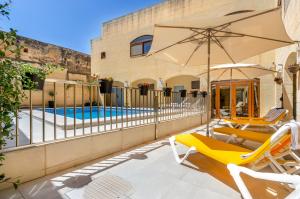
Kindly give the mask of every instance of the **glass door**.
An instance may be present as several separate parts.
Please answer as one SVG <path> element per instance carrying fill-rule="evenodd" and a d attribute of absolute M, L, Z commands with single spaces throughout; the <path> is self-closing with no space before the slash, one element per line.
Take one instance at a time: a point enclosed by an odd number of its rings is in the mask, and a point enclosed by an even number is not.
<path fill-rule="evenodd" d="M 259 102 L 260 100 L 259 95 L 260 97 L 259 93 L 260 93 L 259 87 L 259 83 L 255 82 L 253 84 L 253 89 L 254 101 L 254 105 L 253 116 L 255 117 L 259 117 L 260 109 Z"/>
<path fill-rule="evenodd" d="M 235 113 L 236 117 L 249 117 L 249 86 L 247 85 L 236 85 L 235 88 Z"/>
<path fill-rule="evenodd" d="M 212 86 L 211 91 L 211 95 L 212 99 L 211 100 L 211 115 L 212 113 L 211 117 L 213 118 L 217 117 L 217 113 L 216 102 L 216 86 Z"/>
<path fill-rule="evenodd" d="M 259 117 L 260 107 L 259 108 L 260 101 L 260 97 L 259 93 L 260 85 L 259 79 L 252 80 L 232 80 L 232 82 L 228 81 L 224 81 L 212 82 L 211 89 L 211 101 L 211 109 L 212 117 L 215 118 L 241 117 Z"/>
<path fill-rule="evenodd" d="M 219 111 L 220 113 L 220 117 L 224 118 L 228 117 L 226 118 L 230 117 L 231 113 L 230 115 L 230 87 L 228 86 L 220 86 L 220 99 L 219 97 L 220 107 Z"/>

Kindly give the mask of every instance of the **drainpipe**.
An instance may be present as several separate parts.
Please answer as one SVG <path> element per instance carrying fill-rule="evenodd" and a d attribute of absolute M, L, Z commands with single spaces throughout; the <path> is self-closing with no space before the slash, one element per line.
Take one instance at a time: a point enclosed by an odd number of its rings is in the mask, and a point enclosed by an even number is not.
<path fill-rule="evenodd" d="M 293 78 L 293 119 L 296 120 L 297 118 L 297 74 L 299 70 L 300 67 L 299 64 L 294 64 L 289 66 L 288 65 L 288 70 L 291 74 L 292 72 Z"/>

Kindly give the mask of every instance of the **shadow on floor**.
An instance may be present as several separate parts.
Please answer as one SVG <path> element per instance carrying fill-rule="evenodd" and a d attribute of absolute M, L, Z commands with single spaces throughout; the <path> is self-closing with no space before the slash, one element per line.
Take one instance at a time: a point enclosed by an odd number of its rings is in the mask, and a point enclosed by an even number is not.
<path fill-rule="evenodd" d="M 195 170 L 206 173 L 212 176 L 227 185 L 239 192 L 239 191 L 234 181 L 225 165 L 214 160 L 197 153 L 190 155 L 187 161 L 194 165 L 195 167 L 190 166 L 184 163 L 183 165 Z M 245 183 L 253 197 L 257 199 L 280 198 L 285 198 L 290 192 L 288 187 L 281 184 L 268 181 L 255 179 L 251 177 L 242 174 L 242 178 L 244 179 Z M 266 172 L 271 172 L 270 170 Z"/>

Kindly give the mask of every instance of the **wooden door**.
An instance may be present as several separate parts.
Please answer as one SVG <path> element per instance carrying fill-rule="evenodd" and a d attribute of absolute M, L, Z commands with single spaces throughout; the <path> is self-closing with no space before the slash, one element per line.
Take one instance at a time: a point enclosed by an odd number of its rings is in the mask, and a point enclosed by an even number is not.
<path fill-rule="evenodd" d="M 217 118 L 232 117 L 259 117 L 259 89 L 260 85 L 259 84 L 259 80 L 233 80 L 232 82 L 228 81 L 213 82 L 211 88 L 215 90 L 212 94 L 212 100 L 213 100 L 211 109 L 213 113 L 212 116 Z M 228 97 L 225 105 L 224 102 L 224 87 L 227 92 L 225 93 L 230 93 L 231 97 L 230 106 L 230 114 L 227 115 L 228 109 L 223 108 L 228 105 Z M 231 88 L 229 92 L 228 92 L 228 88 Z"/>

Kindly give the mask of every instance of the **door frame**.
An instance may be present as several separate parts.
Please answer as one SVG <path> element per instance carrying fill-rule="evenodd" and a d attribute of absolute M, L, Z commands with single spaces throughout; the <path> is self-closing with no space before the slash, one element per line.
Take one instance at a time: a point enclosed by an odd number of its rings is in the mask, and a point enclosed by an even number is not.
<path fill-rule="evenodd" d="M 214 86 L 216 90 L 215 102 L 216 112 L 216 118 L 222 118 L 220 112 L 220 87 L 225 86 L 231 86 L 231 93 L 230 91 L 231 97 L 231 117 L 236 117 L 236 87 L 239 86 L 248 86 L 248 117 L 254 117 L 255 113 L 254 100 L 254 86 L 256 82 L 258 89 L 257 91 L 258 95 L 258 105 L 257 103 L 258 109 L 258 116 L 257 114 L 258 118 L 260 114 L 260 80 L 258 79 L 253 79 L 251 80 L 233 80 L 217 81 L 211 82 L 211 90 Z M 213 107 L 211 107 L 211 110 L 213 110 Z"/>

